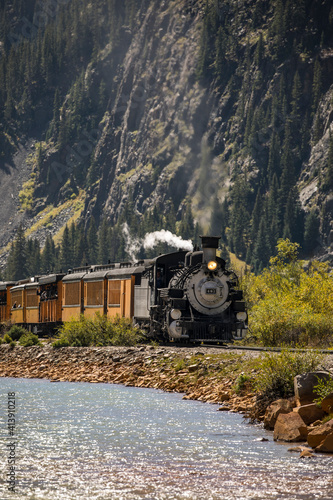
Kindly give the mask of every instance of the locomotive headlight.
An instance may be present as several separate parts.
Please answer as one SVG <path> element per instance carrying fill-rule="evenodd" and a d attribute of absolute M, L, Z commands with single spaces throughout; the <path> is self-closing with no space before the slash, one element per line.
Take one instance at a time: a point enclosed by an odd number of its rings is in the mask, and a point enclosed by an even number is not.
<path fill-rule="evenodd" d="M 247 318 L 247 313 L 243 311 L 244 312 L 237 312 L 236 317 L 238 321 L 245 321 Z"/>
<path fill-rule="evenodd" d="M 212 261 L 208 262 L 207 266 L 210 271 L 215 271 L 217 267 L 217 262 L 215 261 Z"/>
<path fill-rule="evenodd" d="M 174 320 L 179 320 L 181 316 L 181 311 L 178 309 L 172 309 L 170 313 L 171 318 Z"/>

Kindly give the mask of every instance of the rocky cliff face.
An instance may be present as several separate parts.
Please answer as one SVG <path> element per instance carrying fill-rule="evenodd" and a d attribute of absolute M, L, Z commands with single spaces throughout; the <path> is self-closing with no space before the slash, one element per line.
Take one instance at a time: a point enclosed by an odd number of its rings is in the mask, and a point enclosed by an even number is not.
<path fill-rule="evenodd" d="M 333 116 L 332 96 L 333 52 L 328 32 L 329 2 L 323 2 L 321 16 L 328 20 L 322 23 L 323 36 L 321 43 L 317 19 L 311 17 L 317 2 L 308 0 L 310 21 L 302 20 L 295 7 L 276 1 L 266 3 L 259 1 L 238 2 L 238 8 L 227 2 L 204 2 L 200 0 L 154 1 L 141 2 L 131 25 L 122 25 L 118 34 L 118 45 L 105 41 L 92 61 L 82 66 L 82 86 L 92 105 L 98 107 L 96 96 L 103 80 L 105 87 L 105 98 L 97 121 L 86 120 L 84 114 L 80 114 L 80 134 L 60 146 L 53 132 L 45 134 L 55 119 L 50 116 L 42 132 L 36 132 L 35 139 L 42 140 L 42 154 L 35 153 L 33 199 L 23 216 L 27 227 L 34 225 L 31 235 L 41 235 L 50 206 L 57 207 L 63 216 L 54 229 L 51 218 L 47 219 L 48 230 L 54 233 L 67 221 L 80 216 L 87 224 L 92 214 L 98 222 L 106 215 L 113 225 L 117 222 L 129 198 L 133 199 L 137 217 L 156 207 L 162 214 L 174 209 L 179 220 L 188 204 L 204 230 L 208 230 L 218 206 L 227 200 L 231 213 L 239 209 L 231 190 L 237 179 L 242 178 L 248 189 L 243 207 L 247 215 L 240 224 L 243 244 L 237 249 L 236 235 L 230 246 L 245 259 L 244 245 L 257 252 L 248 229 L 260 224 L 254 220 L 255 200 L 259 192 L 264 204 L 271 191 L 272 168 L 278 177 L 281 202 L 278 237 L 287 235 L 286 222 L 287 201 L 283 195 L 288 159 L 282 160 L 288 139 L 285 130 L 291 124 L 292 136 L 290 144 L 295 182 L 304 214 L 315 208 L 321 230 L 317 250 L 322 253 L 329 249 L 331 224 L 333 217 L 332 185 L 326 182 L 329 166 L 330 129 Z M 72 113 L 69 104 L 75 95 L 75 86 L 59 101 L 59 125 Z M 282 57 L 279 51 L 279 8 L 285 8 L 284 23 L 293 15 L 296 23 L 287 27 L 280 41 L 286 52 Z M 269 166 L 274 134 L 279 136 L 278 166 Z M 298 30 L 303 42 L 289 50 L 287 42 Z M 231 215 L 227 223 L 232 233 L 239 232 L 236 217 Z M 320 83 L 315 91 L 315 74 L 318 61 L 320 66 Z M 1 232 L 1 245 L 9 242 L 5 227 Z M 303 133 L 306 144 L 302 146 L 297 134 Z M 308 47 L 312 36 L 314 40 L 312 52 Z M 52 106 L 50 98 L 44 106 Z M 204 69 L 199 75 L 200 63 Z"/>
<path fill-rule="evenodd" d="M 133 37 L 123 63 L 116 77 L 117 84 L 116 97 L 105 120 L 104 128 L 95 152 L 97 185 L 92 190 L 87 208 L 98 219 L 103 210 L 115 223 L 131 190 L 135 200 L 135 208 L 140 215 L 148 209 L 156 206 L 164 213 L 171 201 L 180 210 L 186 197 L 195 193 L 200 163 L 201 146 L 212 112 L 208 105 L 209 93 L 195 80 L 202 13 L 199 2 L 161 2 L 158 7 L 154 3 L 140 17 L 140 28 Z M 207 174 L 210 168 L 207 164 Z"/>

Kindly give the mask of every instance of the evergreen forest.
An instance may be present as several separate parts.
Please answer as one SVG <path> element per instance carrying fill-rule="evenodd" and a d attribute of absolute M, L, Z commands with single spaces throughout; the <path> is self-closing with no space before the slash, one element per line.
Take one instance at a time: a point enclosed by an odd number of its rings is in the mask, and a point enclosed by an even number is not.
<path fill-rule="evenodd" d="M 300 257 L 308 259 L 329 256 L 333 223 L 333 129 L 333 6 L 329 0 L 239 0 L 183 0 L 179 1 L 135 0 L 48 0 L 0 0 L 0 176 L 6 176 L 20 147 L 33 140 L 34 147 L 24 159 L 28 172 L 17 197 L 17 213 L 10 238 L 2 240 L 2 278 L 13 280 L 90 264 L 99 264 L 130 259 L 123 227 L 126 221 L 131 235 L 141 238 L 148 232 L 165 229 L 197 244 L 201 233 L 220 235 L 223 255 L 232 252 L 258 273 L 268 266 L 280 238 L 299 244 Z M 71 208 L 58 229 L 43 217 L 49 210 L 65 205 Z M 148 253 L 139 252 L 138 257 L 149 257 L 171 249 L 161 245 Z M 75 212 L 78 199 L 82 200 L 79 212 Z"/>

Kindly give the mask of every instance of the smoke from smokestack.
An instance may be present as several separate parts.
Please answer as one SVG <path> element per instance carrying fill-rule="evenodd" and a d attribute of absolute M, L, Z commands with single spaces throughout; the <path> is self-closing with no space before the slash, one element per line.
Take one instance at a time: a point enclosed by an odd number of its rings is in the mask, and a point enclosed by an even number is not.
<path fill-rule="evenodd" d="M 178 248 L 189 251 L 193 251 L 193 245 L 191 240 L 184 240 L 179 236 L 175 235 L 167 230 L 153 231 L 155 232 L 148 233 L 142 238 L 138 238 L 131 236 L 127 223 L 124 223 L 122 227 L 123 233 L 126 243 L 126 250 L 130 257 L 133 261 L 137 260 L 136 257 L 137 252 L 143 247 L 146 250 L 154 248 L 158 243 L 166 243 L 173 247 Z"/>

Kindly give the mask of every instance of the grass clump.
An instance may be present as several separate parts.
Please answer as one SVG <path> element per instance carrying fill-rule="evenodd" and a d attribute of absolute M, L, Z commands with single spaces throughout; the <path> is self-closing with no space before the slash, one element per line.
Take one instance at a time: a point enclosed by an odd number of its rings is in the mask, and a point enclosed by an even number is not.
<path fill-rule="evenodd" d="M 242 392 L 242 390 L 246 388 L 247 382 L 251 381 L 250 380 L 250 377 L 247 375 L 243 373 L 241 373 L 236 380 L 234 387 L 234 391 L 238 394 Z"/>
<path fill-rule="evenodd" d="M 3 343 L 10 344 L 13 340 L 11 336 L 7 333 L 6 333 L 3 338 Z"/>
<path fill-rule="evenodd" d="M 266 399 L 272 401 L 279 398 L 287 398 L 293 396 L 294 392 L 294 376 L 313 371 L 318 368 L 323 358 L 319 353 L 311 351 L 307 352 L 293 352 L 285 350 L 278 354 L 272 353 L 265 353 L 259 360 L 259 370 L 256 377 L 255 386 L 257 391 Z"/>
<path fill-rule="evenodd" d="M 298 375 L 316 370 L 321 364 L 323 356 L 315 351 L 301 352 L 293 352 L 287 349 L 279 353 L 266 353 L 254 362 L 254 374 L 252 380 L 252 386 L 256 394 L 256 400 L 254 405 L 249 413 L 249 417 L 252 422 L 262 420 L 267 407 L 274 401 L 281 398 L 289 398 L 294 396 L 294 377 Z"/>
<path fill-rule="evenodd" d="M 59 330 L 59 338 L 53 344 L 54 348 L 70 346 L 77 347 L 102 346 L 114 345 L 123 346 L 131 346 L 135 345 L 141 341 L 143 337 L 141 332 L 138 328 L 133 326 L 130 318 L 122 318 L 118 316 L 111 319 L 104 315 L 96 314 L 94 318 L 86 318 L 82 315 L 79 320 L 73 319 L 63 324 Z"/>
<path fill-rule="evenodd" d="M 30 332 L 27 332 L 20 337 L 19 341 L 18 341 L 20 345 L 24 347 L 28 347 L 36 345 L 41 345 L 38 336 Z"/>
<path fill-rule="evenodd" d="M 182 370 L 186 368 L 186 363 L 184 359 L 181 359 L 177 361 L 174 367 L 175 371 L 177 372 Z"/>

